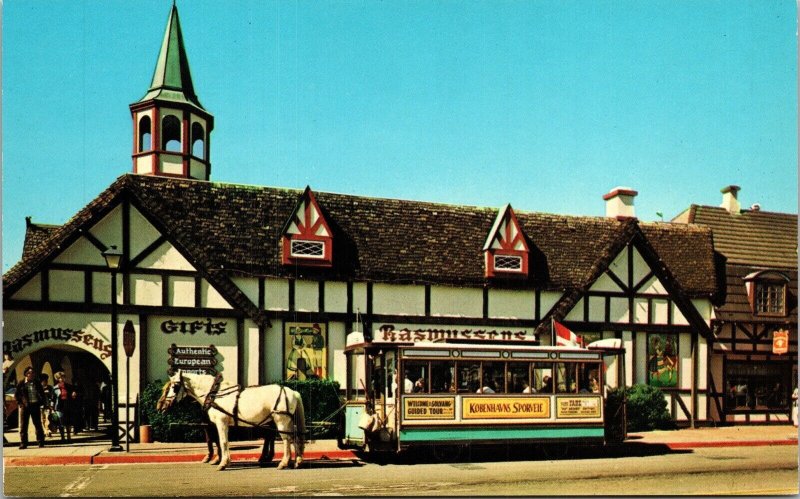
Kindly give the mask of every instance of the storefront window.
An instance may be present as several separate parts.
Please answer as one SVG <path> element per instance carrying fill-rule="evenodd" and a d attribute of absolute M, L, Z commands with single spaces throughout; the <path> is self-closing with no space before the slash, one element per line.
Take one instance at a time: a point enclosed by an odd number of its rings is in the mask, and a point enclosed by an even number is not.
<path fill-rule="evenodd" d="M 728 412 L 757 411 L 788 411 L 791 398 L 791 364 L 783 362 L 777 363 L 731 361 L 726 364 L 726 408 Z"/>

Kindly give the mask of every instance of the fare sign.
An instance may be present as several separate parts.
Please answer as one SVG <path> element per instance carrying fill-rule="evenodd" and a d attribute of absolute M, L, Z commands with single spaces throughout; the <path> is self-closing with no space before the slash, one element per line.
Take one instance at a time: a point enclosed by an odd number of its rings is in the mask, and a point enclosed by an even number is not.
<path fill-rule="evenodd" d="M 773 354 L 784 354 L 788 352 L 789 336 L 788 330 L 776 330 L 773 334 Z"/>
<path fill-rule="evenodd" d="M 601 417 L 601 397 L 557 397 L 557 409 L 556 413 L 557 418 L 597 418 Z"/>

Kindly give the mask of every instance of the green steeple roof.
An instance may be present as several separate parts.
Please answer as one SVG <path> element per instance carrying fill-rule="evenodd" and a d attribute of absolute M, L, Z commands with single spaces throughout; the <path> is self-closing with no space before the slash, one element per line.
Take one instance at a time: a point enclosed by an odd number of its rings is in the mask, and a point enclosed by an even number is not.
<path fill-rule="evenodd" d="M 188 61 L 181 31 L 177 8 L 173 2 L 151 84 L 147 93 L 139 102 L 155 99 L 175 102 L 190 103 L 204 110 L 195 93 L 193 85 Z"/>

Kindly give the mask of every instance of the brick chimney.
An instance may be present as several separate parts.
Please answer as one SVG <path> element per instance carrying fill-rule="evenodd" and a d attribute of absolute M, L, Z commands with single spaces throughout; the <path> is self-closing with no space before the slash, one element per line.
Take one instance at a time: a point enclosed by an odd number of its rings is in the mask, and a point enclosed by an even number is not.
<path fill-rule="evenodd" d="M 630 218 L 635 218 L 634 197 L 639 193 L 629 187 L 616 187 L 602 197 L 606 202 L 606 217 L 621 219 Z"/>
<path fill-rule="evenodd" d="M 725 209 L 730 213 L 736 215 L 740 214 L 741 207 L 738 198 L 738 192 L 741 187 L 734 185 L 729 185 L 720 190 L 723 195 L 721 207 Z"/>

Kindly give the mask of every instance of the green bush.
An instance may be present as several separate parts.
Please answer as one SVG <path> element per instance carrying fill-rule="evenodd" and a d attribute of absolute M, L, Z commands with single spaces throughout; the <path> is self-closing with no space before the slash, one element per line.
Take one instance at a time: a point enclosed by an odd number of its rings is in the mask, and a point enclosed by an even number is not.
<path fill-rule="evenodd" d="M 140 397 L 140 410 L 141 424 L 148 424 L 152 426 L 153 440 L 164 442 L 204 442 L 204 433 L 201 424 L 202 410 L 199 403 L 188 397 L 175 404 L 167 411 L 160 413 L 156 410 L 156 404 L 161 395 L 164 381 L 156 380 L 147 384 Z"/>
<path fill-rule="evenodd" d="M 657 429 L 673 429 L 675 425 L 667 408 L 667 403 L 663 393 L 659 388 L 642 384 L 639 384 L 626 388 L 626 404 L 627 430 L 632 432 L 643 431 L 649 431 Z"/>
<path fill-rule="evenodd" d="M 204 442 L 203 429 L 201 425 L 202 410 L 200 404 L 188 397 L 173 406 L 167 411 L 160 413 L 156 410 L 156 404 L 161 395 L 164 382 L 158 379 L 149 383 L 142 392 L 140 399 L 140 423 L 152 425 L 153 439 L 163 442 Z M 310 437 L 314 439 L 335 438 L 337 430 L 332 426 L 310 426 L 314 423 L 322 421 L 329 417 L 340 408 L 339 385 L 336 381 L 324 379 L 313 379 L 302 381 L 286 381 L 277 383 L 288 387 L 300 393 L 303 401 L 307 428 L 311 433 Z M 230 432 L 231 441 L 241 438 L 254 439 L 261 435 L 259 431 L 243 428 Z M 336 422 L 335 416 L 331 421 Z"/>
<path fill-rule="evenodd" d="M 324 422 L 327 418 L 333 424 L 339 419 L 331 416 L 341 407 L 342 401 L 339 395 L 339 383 L 329 379 L 309 379 L 302 381 L 293 380 L 278 382 L 300 393 L 304 406 L 307 429 L 310 433 L 310 438 L 314 439 L 335 438 L 337 433 L 334 425 L 318 424 L 312 427 L 312 423 Z"/>

